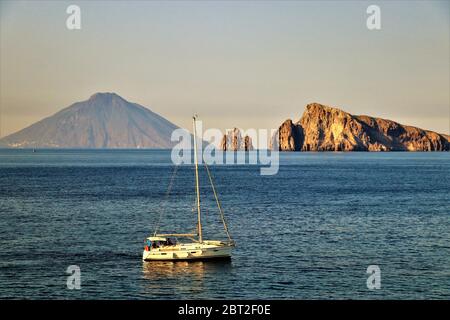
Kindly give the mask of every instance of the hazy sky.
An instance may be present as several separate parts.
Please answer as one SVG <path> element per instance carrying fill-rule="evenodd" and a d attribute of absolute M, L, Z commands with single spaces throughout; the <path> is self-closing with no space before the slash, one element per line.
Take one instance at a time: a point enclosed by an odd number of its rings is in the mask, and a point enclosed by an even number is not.
<path fill-rule="evenodd" d="M 12 133 L 77 101 L 85 100 L 95 92 L 116 92 L 127 100 L 145 105 L 178 125 L 189 128 L 192 114 L 197 112 L 207 127 L 275 128 L 286 118 L 299 119 L 307 103 L 316 102 L 340 107 L 348 112 L 382 117 L 444 133 L 449 133 L 450 121 L 450 9 L 448 1 L 423 2 L 295 1 L 284 2 L 256 1 L 218 1 L 180 2 L 58 1 L 0 2 L 0 71 L 1 136 Z M 66 25 L 66 9 L 71 3 L 81 6 L 81 30 L 67 30 Z M 372 3 L 381 7 L 381 30 L 371 31 L 366 28 L 366 9 Z"/>

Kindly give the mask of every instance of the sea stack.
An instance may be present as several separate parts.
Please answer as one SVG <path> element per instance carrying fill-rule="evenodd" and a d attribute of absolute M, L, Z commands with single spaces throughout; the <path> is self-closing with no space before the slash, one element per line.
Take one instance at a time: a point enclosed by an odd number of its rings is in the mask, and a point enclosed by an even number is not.
<path fill-rule="evenodd" d="M 223 137 L 220 145 L 220 149 L 224 151 L 249 151 L 254 150 L 251 137 L 247 135 L 243 138 L 241 132 L 238 128 L 233 128 L 235 129 L 229 130 L 225 133 Z"/>

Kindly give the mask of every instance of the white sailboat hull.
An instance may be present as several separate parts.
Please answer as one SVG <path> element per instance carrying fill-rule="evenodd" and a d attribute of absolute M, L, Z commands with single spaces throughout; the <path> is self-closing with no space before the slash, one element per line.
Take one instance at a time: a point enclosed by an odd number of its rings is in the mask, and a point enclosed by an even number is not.
<path fill-rule="evenodd" d="M 181 244 L 174 246 L 163 247 L 154 249 L 146 250 L 143 251 L 143 261 L 162 261 L 185 260 L 196 260 L 217 259 L 221 258 L 223 259 L 231 257 L 231 253 L 233 246 L 227 244 L 223 244 L 218 241 L 206 241 L 202 243 L 193 243 Z"/>

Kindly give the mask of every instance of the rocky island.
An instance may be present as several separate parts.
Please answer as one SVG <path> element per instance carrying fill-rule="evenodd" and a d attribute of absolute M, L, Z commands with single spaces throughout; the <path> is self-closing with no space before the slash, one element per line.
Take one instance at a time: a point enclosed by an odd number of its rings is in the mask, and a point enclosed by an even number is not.
<path fill-rule="evenodd" d="M 272 140 L 272 149 L 277 149 L 281 151 L 450 151 L 450 136 L 402 124 L 389 120 L 362 115 L 352 115 L 340 109 L 323 105 L 318 103 L 312 103 L 307 105 L 301 119 L 297 122 L 288 119 L 280 126 L 276 136 Z"/>

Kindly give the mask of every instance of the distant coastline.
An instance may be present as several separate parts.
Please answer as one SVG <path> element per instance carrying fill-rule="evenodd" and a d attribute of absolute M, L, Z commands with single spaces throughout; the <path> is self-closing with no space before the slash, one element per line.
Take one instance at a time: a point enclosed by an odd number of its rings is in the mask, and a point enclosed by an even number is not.
<path fill-rule="evenodd" d="M 170 149 L 176 144 L 171 141 L 171 133 L 179 127 L 145 107 L 128 101 L 114 93 L 95 93 L 87 100 L 75 103 L 51 116 L 37 122 L 17 132 L 0 139 L 0 148 L 37 149 L 141 149 Z M 270 142 L 269 149 L 283 151 L 321 152 L 326 151 L 450 151 L 450 136 L 410 126 L 400 124 L 394 121 L 367 116 L 352 115 L 338 108 L 326 106 L 318 103 L 312 103 L 307 105 L 301 119 L 294 123 L 290 118 L 281 124 Z M 235 128 L 223 136 L 223 140 L 217 148 L 224 151 L 243 151 L 258 150 L 258 144 L 252 144 L 252 137 L 242 135 L 239 129 Z"/>

